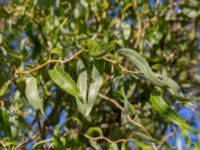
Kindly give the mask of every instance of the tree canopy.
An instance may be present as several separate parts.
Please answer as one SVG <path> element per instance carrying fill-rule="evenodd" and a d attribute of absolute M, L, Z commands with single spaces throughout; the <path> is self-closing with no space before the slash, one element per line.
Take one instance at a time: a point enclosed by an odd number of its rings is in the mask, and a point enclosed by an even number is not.
<path fill-rule="evenodd" d="M 57 150 L 72 149 L 94 149 L 98 150 L 105 149 L 115 150 L 150 149 L 198 149 L 200 142 L 199 136 L 200 130 L 199 120 L 200 116 L 199 102 L 200 96 L 200 2 L 196 0 L 180 0 L 174 1 L 158 0 L 48 0 L 0 0 L 0 137 L 0 149 L 6 150 L 35 149 L 53 149 Z"/>

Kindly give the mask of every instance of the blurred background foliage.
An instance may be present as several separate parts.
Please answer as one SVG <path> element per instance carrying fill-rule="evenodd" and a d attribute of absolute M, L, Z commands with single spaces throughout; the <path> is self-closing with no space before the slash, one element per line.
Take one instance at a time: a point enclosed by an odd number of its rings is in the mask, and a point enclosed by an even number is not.
<path fill-rule="evenodd" d="M 158 88 L 145 80 L 143 76 L 131 74 L 124 74 L 120 67 L 115 64 L 102 60 L 102 67 L 104 63 L 103 84 L 100 91 L 103 95 L 98 96 L 91 113 L 90 121 L 83 116 L 77 108 L 75 98 L 64 91 L 53 83 L 48 74 L 48 70 L 53 68 L 53 64 L 49 64 L 29 74 L 16 74 L 16 70 L 29 70 L 51 59 L 65 59 L 71 57 L 86 45 L 84 38 L 94 39 L 99 42 L 102 46 L 115 45 L 115 50 L 108 54 L 113 60 L 117 57 L 114 53 L 119 48 L 130 48 L 135 50 L 140 54 L 145 57 L 154 71 L 160 71 L 164 65 L 168 75 L 179 84 L 184 94 L 189 98 L 200 97 L 200 2 L 196 0 L 100 0 L 14 0 L 4 1 L 0 0 L 0 85 L 2 93 L 0 99 L 0 149 L 68 149 L 151 149 L 198 149 L 200 142 L 198 134 L 189 132 L 181 128 L 157 112 L 149 101 L 151 91 Z M 177 101 L 165 89 L 161 90 L 166 101 L 195 129 L 200 129 L 199 119 L 200 115 L 199 101 L 186 104 Z M 43 102 L 44 115 L 34 109 L 26 99 L 25 90 L 25 78 L 32 75 L 37 79 L 39 95 Z M 134 122 L 140 126 L 128 122 L 123 116 L 123 112 L 110 102 L 102 100 L 105 95 L 115 100 L 122 106 L 127 104 L 114 91 L 115 84 L 114 79 L 123 74 L 120 83 L 123 87 L 130 106 L 129 114 Z M 72 78 L 77 82 L 76 65 L 77 59 L 64 64 L 65 71 L 69 73 Z M 87 52 L 79 56 L 91 73 L 93 59 Z M 124 61 L 120 64 L 130 70 L 135 68 L 129 62 Z M 145 135 L 143 128 L 148 131 L 149 135 Z M 117 86 L 118 89 L 120 93 L 120 85 Z M 123 141 L 116 142 L 119 138 Z"/>

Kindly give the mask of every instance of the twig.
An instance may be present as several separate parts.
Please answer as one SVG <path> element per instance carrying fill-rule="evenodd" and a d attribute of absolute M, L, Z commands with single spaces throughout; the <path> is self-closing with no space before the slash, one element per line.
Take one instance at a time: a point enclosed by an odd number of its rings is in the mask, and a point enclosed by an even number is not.
<path fill-rule="evenodd" d="M 103 59 L 115 65 L 116 64 L 118 64 L 118 65 L 121 69 L 127 73 L 134 74 L 141 74 L 142 72 L 138 70 L 134 71 L 133 70 L 129 70 L 124 67 L 120 64 L 119 65 L 117 61 L 110 59 L 106 57 L 103 57 Z"/>
<path fill-rule="evenodd" d="M 34 149 L 38 146 L 45 143 L 53 141 L 53 138 L 48 138 L 50 139 L 47 139 L 40 141 L 33 146 L 32 149 Z"/>
<path fill-rule="evenodd" d="M 33 137 L 26 141 L 21 143 L 17 146 L 16 146 L 14 150 L 20 150 L 24 148 L 25 146 L 26 145 L 36 139 L 40 136 L 40 133 L 38 133 L 33 136 Z"/>
<path fill-rule="evenodd" d="M 134 141 L 133 137 L 132 139 L 125 139 L 111 140 L 108 138 L 102 135 L 97 137 L 92 137 L 86 134 L 84 134 L 84 137 L 88 138 L 90 140 L 104 140 L 111 144 L 115 143 L 115 144 L 123 142 L 123 143 L 126 142 L 130 141 Z M 153 148 L 156 150 L 158 149 L 153 145 Z"/>
<path fill-rule="evenodd" d="M 110 139 L 106 137 L 101 135 L 101 136 L 96 137 L 92 137 L 86 134 L 84 134 L 85 137 L 91 140 L 104 140 L 111 144 L 114 143 L 118 144 L 116 143 L 118 143 L 130 141 L 134 141 L 134 139 L 122 139 L 114 140 L 110 140 Z"/>
<path fill-rule="evenodd" d="M 122 111 L 123 109 L 123 107 L 119 104 L 116 102 L 116 100 L 106 96 L 107 95 L 104 95 L 100 93 L 99 92 L 98 96 L 105 100 L 112 102 L 114 105 Z"/>
<path fill-rule="evenodd" d="M 163 137 L 158 147 L 159 150 L 161 147 L 167 140 L 168 139 L 176 134 L 176 133 L 178 129 L 176 128 L 174 131 L 167 135 Z"/>
<path fill-rule="evenodd" d="M 8 149 L 5 147 L 7 147 L 5 143 L 4 144 L 3 140 L 0 140 L 0 145 L 2 145 L 3 149 L 6 150 Z"/>
<path fill-rule="evenodd" d="M 19 70 L 15 70 L 15 74 L 17 75 L 18 74 L 22 74 L 27 75 L 33 73 L 33 72 L 42 68 L 49 64 L 54 63 L 59 63 L 63 64 L 68 62 L 72 60 L 86 50 L 81 50 L 76 53 L 71 57 L 67 59 L 63 60 L 49 60 L 42 64 L 41 64 L 38 66 L 32 69 L 27 71 Z"/>
<path fill-rule="evenodd" d="M 98 94 L 100 98 L 101 97 L 103 99 L 111 102 L 118 108 L 119 108 L 122 112 L 123 108 L 120 104 L 118 104 L 116 100 L 106 96 L 107 95 L 104 95 L 100 93 Z M 129 122 L 130 123 L 131 123 L 140 128 L 149 136 L 151 136 L 149 132 L 140 124 L 136 122 L 128 115 L 127 114 L 127 118 Z"/>

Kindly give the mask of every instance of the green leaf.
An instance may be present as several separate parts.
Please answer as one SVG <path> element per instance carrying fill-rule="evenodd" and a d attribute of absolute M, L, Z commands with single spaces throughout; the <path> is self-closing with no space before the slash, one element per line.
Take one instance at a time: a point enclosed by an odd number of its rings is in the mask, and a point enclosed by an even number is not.
<path fill-rule="evenodd" d="M 80 91 L 77 85 L 74 81 L 70 76 L 69 74 L 65 72 L 65 71 L 61 66 L 57 64 L 57 65 L 54 66 L 54 68 L 48 71 L 50 78 L 61 88 L 68 93 L 76 97 L 79 97 L 80 95 Z"/>
<path fill-rule="evenodd" d="M 54 53 L 55 54 L 57 55 L 59 59 L 62 58 L 63 55 L 61 50 L 57 48 L 54 48 L 50 53 L 51 57 Z"/>
<path fill-rule="evenodd" d="M 199 134 L 200 130 L 196 130 L 190 127 L 182 117 L 181 119 L 181 115 L 180 117 L 177 112 L 170 107 L 162 98 L 162 97 L 154 93 L 152 93 L 150 97 L 150 102 L 151 100 L 152 105 L 160 114 L 164 116 L 170 120 L 174 123 L 180 126 L 180 127 L 192 132 L 198 132 Z"/>
<path fill-rule="evenodd" d="M 102 57 L 113 50 L 114 48 L 114 43 L 112 43 L 109 45 L 103 41 L 100 41 L 103 43 L 99 44 L 97 41 L 90 39 L 88 41 L 88 50 L 91 56 L 98 58 L 101 58 Z"/>
<path fill-rule="evenodd" d="M 39 95 L 37 84 L 37 82 L 36 78 L 32 77 L 27 77 L 26 80 L 26 86 L 25 93 L 26 97 L 32 106 L 36 109 L 40 109 L 42 113 L 44 113 L 43 110 L 43 102 Z"/>
<path fill-rule="evenodd" d="M 109 150 L 119 150 L 119 149 L 116 143 L 113 143 L 109 145 Z"/>
<path fill-rule="evenodd" d="M 133 135 L 147 140 L 155 143 L 159 143 L 160 142 L 156 139 L 147 135 L 140 132 L 135 131 L 134 133 L 133 131 Z"/>
<path fill-rule="evenodd" d="M 145 150 L 154 150 L 154 148 L 153 147 L 142 142 L 138 140 L 134 139 L 134 143 L 140 147 Z"/>
<path fill-rule="evenodd" d="M 101 129 L 102 128 L 96 127 L 91 127 L 87 130 L 86 134 L 88 134 L 90 136 L 94 137 L 101 136 L 103 133 Z"/>
<path fill-rule="evenodd" d="M 7 89 L 11 81 L 9 79 L 8 81 L 4 83 L 0 90 L 0 96 L 3 96 Z"/>
<path fill-rule="evenodd" d="M 58 136 L 54 136 L 53 139 L 53 148 L 56 149 L 61 149 L 59 150 L 64 149 L 64 147 L 60 137 Z"/>
<path fill-rule="evenodd" d="M 135 51 L 131 49 L 123 48 L 124 49 L 120 49 L 119 52 L 121 54 L 133 63 L 136 67 L 142 71 L 146 79 L 150 81 L 152 83 L 156 85 L 161 87 L 165 87 L 166 86 L 163 81 L 159 78 L 157 76 L 151 69 L 148 63 L 145 58 L 140 55 L 140 54 Z"/>
<path fill-rule="evenodd" d="M 96 150 L 102 150 L 101 146 L 95 141 L 91 140 L 89 140 L 90 145 Z"/>
<path fill-rule="evenodd" d="M 91 39 L 90 38 L 87 42 L 88 46 L 87 44 L 88 48 L 88 50 L 91 56 L 93 56 L 97 53 L 101 51 L 101 47 L 100 46 L 95 40 Z"/>
<path fill-rule="evenodd" d="M 91 111 L 94 104 L 96 100 L 98 94 L 103 82 L 102 69 L 103 66 L 102 61 L 95 61 L 93 65 L 92 74 L 92 80 L 93 80 L 91 84 L 90 85 L 88 96 L 88 100 L 87 109 L 86 116 L 88 116 Z"/>
<path fill-rule="evenodd" d="M 78 59 L 76 69 L 77 69 L 77 73 L 78 77 L 77 83 L 80 90 L 80 97 L 76 97 L 76 101 L 79 111 L 85 116 L 86 116 L 87 106 L 87 92 L 88 88 L 87 83 L 88 81 L 86 80 L 88 80 L 86 67 L 85 66 L 82 60 L 80 59 Z"/>
<path fill-rule="evenodd" d="M 3 131 L 5 135 L 3 136 L 8 137 L 12 137 L 10 124 L 9 121 L 9 117 L 8 110 L 7 110 L 3 107 L 1 107 L 0 112 L 0 130 L 2 130 Z"/>
<path fill-rule="evenodd" d="M 179 85 L 172 79 L 168 77 L 165 71 L 164 72 L 162 75 L 158 73 L 154 73 L 150 67 L 148 63 L 145 58 L 140 55 L 140 54 L 135 51 L 131 49 L 125 48 L 121 49 L 118 52 L 125 57 L 134 64 L 137 68 L 141 70 L 147 80 L 151 82 L 153 84 L 162 88 L 166 88 L 174 97 L 181 101 L 186 102 L 190 102 L 195 101 L 200 99 L 198 98 L 192 99 L 188 99 L 184 97 L 183 92 L 182 94 L 181 89 Z"/>
<path fill-rule="evenodd" d="M 121 150 L 126 150 L 127 148 L 126 147 L 126 143 L 123 143 L 121 146 Z"/>

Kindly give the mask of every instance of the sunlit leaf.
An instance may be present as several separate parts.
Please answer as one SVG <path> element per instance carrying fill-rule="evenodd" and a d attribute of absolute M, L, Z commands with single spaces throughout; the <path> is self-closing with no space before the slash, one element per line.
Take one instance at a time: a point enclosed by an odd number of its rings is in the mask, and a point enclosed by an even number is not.
<path fill-rule="evenodd" d="M 148 150 L 154 150 L 153 146 L 148 145 L 138 140 L 134 139 L 134 141 L 136 144 L 137 145 L 143 149 Z"/>
<path fill-rule="evenodd" d="M 96 40 L 90 39 L 87 41 L 88 46 L 88 50 L 90 54 L 91 56 L 92 54 L 92 56 L 101 51 L 101 48 L 99 44 L 97 43 L 99 42 L 94 41 Z"/>
<path fill-rule="evenodd" d="M 4 83 L 2 87 L 0 89 L 0 96 L 3 96 L 7 89 L 10 83 L 10 80 L 8 80 L 8 81 Z"/>
<path fill-rule="evenodd" d="M 96 150 L 102 150 L 101 146 L 99 144 L 98 145 L 96 141 L 90 140 L 89 142 L 92 147 Z"/>
<path fill-rule="evenodd" d="M 134 64 L 137 68 L 141 70 L 147 80 L 151 82 L 153 84 L 162 88 L 164 88 L 168 89 L 173 96 L 179 100 L 185 102 L 190 102 L 198 100 L 199 98 L 192 99 L 188 99 L 184 97 L 183 92 L 182 94 L 181 89 L 179 85 L 172 79 L 167 76 L 166 73 L 162 74 L 162 75 L 158 73 L 153 72 L 145 58 L 143 57 L 138 53 L 134 50 L 125 48 L 121 49 L 118 52 Z"/>
<path fill-rule="evenodd" d="M 67 72 L 65 72 L 65 70 L 59 65 L 55 65 L 54 68 L 48 71 L 49 75 L 54 82 L 61 88 L 68 93 L 74 96 L 75 96 L 75 97 L 80 95 L 80 91 L 77 85 Z"/>
<path fill-rule="evenodd" d="M 109 145 L 109 150 L 119 150 L 119 149 L 116 143 L 113 143 Z"/>
<path fill-rule="evenodd" d="M 101 129 L 102 128 L 96 127 L 91 127 L 87 130 L 86 134 L 87 132 L 87 135 L 94 137 L 99 136 L 101 136 L 103 133 Z"/>
<path fill-rule="evenodd" d="M 63 55 L 61 50 L 57 48 L 54 48 L 50 53 L 50 55 L 53 55 L 54 54 L 58 56 L 58 58 L 62 58 Z"/>
<path fill-rule="evenodd" d="M 182 117 L 181 119 L 181 115 L 180 117 L 177 112 L 168 105 L 162 98 L 162 97 L 156 94 L 152 93 L 150 97 L 150 102 L 151 100 L 152 105 L 154 108 L 155 109 L 162 115 L 170 120 L 174 123 L 187 130 L 193 132 L 198 132 L 199 134 L 200 130 L 196 130 L 190 127 Z"/>
<path fill-rule="evenodd" d="M 134 137 L 135 136 L 138 136 L 139 137 L 147 140 L 150 141 L 157 143 L 158 143 L 160 142 L 156 139 L 147 135 L 140 132 L 134 131 L 136 132 L 133 132 Z"/>
<path fill-rule="evenodd" d="M 102 57 L 113 50 L 114 48 L 114 43 L 109 44 L 103 41 L 100 41 L 103 43 L 98 43 L 97 41 L 90 39 L 88 41 L 88 50 L 91 56 L 98 58 L 101 58 Z"/>

